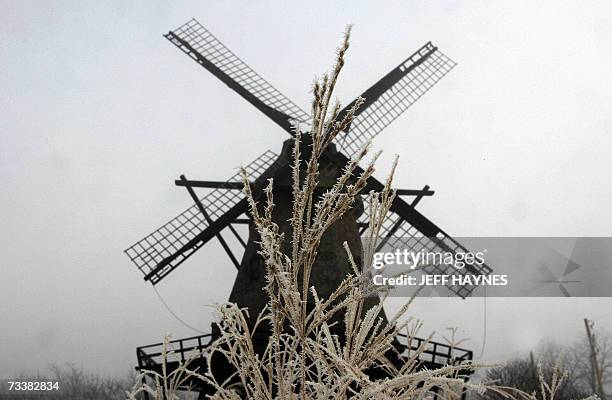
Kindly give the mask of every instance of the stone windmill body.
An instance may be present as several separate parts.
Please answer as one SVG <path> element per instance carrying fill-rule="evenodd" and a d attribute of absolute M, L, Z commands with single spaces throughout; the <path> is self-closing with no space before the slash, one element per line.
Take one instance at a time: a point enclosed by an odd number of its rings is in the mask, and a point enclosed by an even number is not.
<path fill-rule="evenodd" d="M 242 186 L 237 175 L 224 182 L 189 180 L 182 175 L 175 183 L 186 188 L 195 204 L 124 251 L 144 275 L 144 279 L 155 285 L 180 266 L 209 241 L 218 240 L 237 270 L 237 276 L 229 300 L 249 309 L 251 315 L 257 315 L 266 302 L 263 290 L 265 267 L 257 253 L 256 234 L 249 220 L 247 202 L 240 190 Z M 430 42 L 423 46 L 363 93 L 365 102 L 356 115 L 352 124 L 324 154 L 321 164 L 321 186 L 330 185 L 352 155 L 414 103 L 456 65 Z M 226 47 L 197 21 L 193 19 L 164 35 L 169 41 L 271 119 L 293 137 L 293 124 L 308 124 L 310 116 L 260 76 Z M 414 208 L 422 198 L 434 194 L 427 185 L 418 190 L 399 190 L 381 234 L 383 243 L 398 237 L 413 239 L 421 247 L 432 251 L 467 252 L 465 248 Z M 369 217 L 366 210 L 357 205 L 330 229 L 323 241 L 313 270 L 312 281 L 321 297 L 330 292 L 350 270 L 344 251 L 338 251 L 337 243 L 348 242 L 354 254 L 361 254 L 361 239 Z M 273 176 L 275 183 L 276 220 L 282 230 L 290 229 L 287 219 L 290 214 L 291 200 L 289 164 L 293 141 L 290 137 L 284 144 L 280 156 L 268 150 L 245 167 L 250 177 L 257 177 L 252 183 L 255 193 Z M 177 340 L 174 344 L 176 362 L 184 359 L 191 350 L 204 348 L 210 342 L 211 334 Z M 160 343 L 137 348 L 139 368 L 159 369 Z M 427 367 L 447 363 L 452 350 L 443 344 L 432 343 L 433 348 L 424 354 L 431 358 L 423 361 Z M 490 267 L 483 265 L 466 265 L 466 272 L 477 274 L 491 273 Z M 451 292 L 460 297 L 470 296 L 473 287 L 449 287 Z M 365 192 L 382 190 L 383 184 L 372 176 L 368 181 Z M 244 252 L 241 258 L 235 248 L 222 234 L 231 234 Z M 456 349 L 454 357 L 471 359 L 472 351 Z M 240 233 L 236 225 L 249 224 L 247 237 Z M 208 189 L 207 195 L 197 196 L 195 189 Z M 447 266 L 433 267 L 443 274 Z M 412 343 L 412 347 L 420 345 L 420 339 Z M 266 332 L 261 332 L 261 340 L 265 340 Z M 353 106 L 351 102 L 342 112 Z"/>

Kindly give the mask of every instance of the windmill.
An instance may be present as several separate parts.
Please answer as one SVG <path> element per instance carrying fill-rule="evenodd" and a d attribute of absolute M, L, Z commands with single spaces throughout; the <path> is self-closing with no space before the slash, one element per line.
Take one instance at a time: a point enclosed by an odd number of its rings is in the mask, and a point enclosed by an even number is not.
<path fill-rule="evenodd" d="M 246 241 L 235 227 L 240 224 L 250 224 L 247 203 L 241 192 L 242 185 L 237 173 L 226 182 L 189 180 L 183 175 L 175 182 L 177 186 L 185 187 L 195 204 L 124 251 L 143 274 L 145 280 L 155 285 L 184 263 L 199 249 L 212 240 L 218 240 L 238 272 L 230 300 L 249 308 L 252 314 L 257 315 L 263 293 L 257 283 L 261 276 L 258 271 L 253 229 L 251 225 Z M 360 95 L 366 99 L 347 131 L 340 135 L 334 146 L 324 153 L 321 182 L 332 181 L 338 172 L 365 143 L 379 133 L 445 76 L 456 64 L 429 41 Z M 170 42 L 268 117 L 293 137 L 294 124 L 307 124 L 310 118 L 308 114 L 259 75 L 223 44 L 196 20 L 193 19 L 164 35 Z M 399 237 L 410 240 L 420 249 L 458 253 L 468 250 L 414 208 L 421 199 L 434 193 L 427 185 L 417 190 L 399 190 L 391 208 L 391 214 L 382 228 L 383 244 L 390 244 Z M 244 167 L 250 177 L 259 177 L 253 182 L 254 192 L 268 177 L 275 177 L 275 183 L 280 181 L 279 190 L 283 191 L 282 178 L 287 173 L 292 138 L 285 142 L 280 156 L 269 150 Z M 333 234 L 348 241 L 354 254 L 359 254 L 359 235 L 364 233 L 369 217 L 366 209 L 356 206 L 353 212 Z M 176 341 L 177 360 L 184 359 L 187 351 L 204 348 L 210 339 L 210 334 Z M 137 348 L 139 367 L 155 368 L 160 349 L 159 344 Z M 434 343 L 429 366 L 447 362 L 452 349 Z M 223 233 L 232 234 L 245 250 L 240 262 Z M 465 273 L 488 274 L 492 270 L 486 265 L 466 265 Z M 465 299 L 475 288 L 466 286 L 450 286 L 450 291 Z M 364 192 L 381 191 L 384 184 L 371 176 Z M 194 192 L 196 188 L 213 189 L 201 198 Z M 432 266 L 431 273 L 444 273 L 448 266 Z M 457 358 L 471 358 L 471 351 L 458 349 L 465 352 Z M 336 276 L 322 281 L 333 282 L 343 271 L 339 268 Z M 341 116 L 351 108 L 355 100 L 342 109 Z M 358 167 L 355 176 L 364 171 Z"/>

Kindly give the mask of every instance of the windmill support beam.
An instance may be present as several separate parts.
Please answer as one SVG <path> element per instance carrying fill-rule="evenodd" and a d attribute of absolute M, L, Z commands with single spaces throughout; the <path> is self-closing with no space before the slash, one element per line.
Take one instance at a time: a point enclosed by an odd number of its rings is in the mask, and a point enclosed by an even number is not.
<path fill-rule="evenodd" d="M 227 189 L 230 190 L 242 190 L 244 186 L 242 182 L 230 182 L 212 181 L 190 180 L 175 180 L 175 186 L 182 186 L 196 188 Z"/>
<path fill-rule="evenodd" d="M 200 180 L 175 180 L 175 185 L 178 186 L 198 188 L 224 189 L 231 190 L 242 190 L 245 185 L 241 182 L 206 181 Z M 429 185 L 421 189 L 396 189 L 396 194 L 399 196 L 416 196 L 420 199 L 425 196 L 433 196 L 436 192 L 429 189 Z M 364 192 L 367 192 L 367 186 Z"/>
<path fill-rule="evenodd" d="M 213 222 L 208 214 L 208 213 L 195 193 L 192 187 L 188 185 L 184 185 L 187 189 L 190 195 L 200 211 L 208 222 L 210 225 Z M 232 252 L 231 249 L 219 231 L 216 235 L 215 235 L 233 263 L 237 269 L 241 268 L 239 262 Z M 188 182 L 184 175 L 181 175 L 180 180 L 181 182 Z M 237 233 L 232 228 L 232 230 L 237 236 Z"/>
<path fill-rule="evenodd" d="M 424 197 L 434 196 L 435 192 L 436 191 L 430 190 L 430 186 L 426 186 L 422 189 L 395 189 L 397 196 L 414 196 L 420 200 Z M 379 185 L 371 184 L 369 180 L 365 187 L 362 191 L 362 193 L 367 193 L 371 191 L 379 191 Z"/>
<path fill-rule="evenodd" d="M 243 247 L 246 248 L 247 246 L 246 242 L 244 240 L 232 225 L 231 223 L 228 227 L 233 234 Z"/>
<path fill-rule="evenodd" d="M 414 194 L 416 196 L 413 200 L 410 205 L 414 208 L 421 200 L 424 196 L 432 196 L 435 192 L 428 189 L 430 189 L 429 185 L 425 185 L 421 191 L 418 191 L 418 193 Z M 400 194 L 398 193 L 398 195 L 402 195 Z"/>
<path fill-rule="evenodd" d="M 421 190 L 415 189 L 397 189 L 395 193 L 399 196 L 416 196 L 411 205 L 414 207 L 423 197 L 428 196 L 433 196 L 436 192 L 432 190 L 429 190 L 429 186 L 427 185 Z"/>
<path fill-rule="evenodd" d="M 366 223 L 358 223 L 359 230 L 359 234 L 361 237 L 366 230 L 367 230 L 368 226 L 368 224 Z"/>
<path fill-rule="evenodd" d="M 187 188 L 191 195 L 193 191 L 192 188 L 206 188 L 232 190 L 242 190 L 245 185 L 241 182 L 227 182 L 213 181 L 187 180 L 182 174 L 181 179 L 175 180 L 175 185 L 185 187 Z M 237 260 L 221 236 L 220 240 L 223 247 L 238 269 L 239 267 Z M 233 226 L 229 223 L 228 227 L 232 233 L 243 247 L 246 248 L 246 243 Z M 192 197 L 201 211 L 205 211 L 203 213 L 207 219 L 210 224 L 210 218 L 206 217 L 206 213 L 204 208 L 199 199 L 193 193 Z M 249 219 L 241 220 L 237 219 L 232 223 L 249 223 Z"/>

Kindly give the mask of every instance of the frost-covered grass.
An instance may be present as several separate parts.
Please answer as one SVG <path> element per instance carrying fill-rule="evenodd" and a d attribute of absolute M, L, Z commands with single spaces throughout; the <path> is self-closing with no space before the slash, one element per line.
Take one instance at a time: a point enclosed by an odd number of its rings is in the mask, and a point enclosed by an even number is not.
<path fill-rule="evenodd" d="M 363 305 L 375 288 L 362 265 L 357 265 L 347 243 L 338 243 L 346 252 L 352 271 L 327 298 L 321 298 L 309 281 L 322 235 L 352 207 L 374 171 L 377 153 L 360 175 L 355 174 L 357 165 L 369 155 L 369 144 L 356 154 L 342 172 L 336 183 L 321 196 L 315 195 L 319 176 L 319 162 L 326 147 L 349 125 L 364 100 L 360 99 L 346 115 L 339 115 L 341 108 L 338 102 L 332 104 L 333 91 L 345 61 L 350 34 L 348 29 L 331 72 L 323 77 L 313 85 L 312 121 L 308 151 L 303 151 L 302 133 L 297 126 L 293 153 L 292 176 L 293 205 L 291 223 L 291 237 L 285 237 L 273 219 L 274 210 L 273 181 L 264 190 L 262 203 L 258 204 L 249 184 L 251 180 L 243 169 L 244 192 L 249 202 L 252 220 L 260 238 L 260 253 L 266 263 L 266 270 L 268 305 L 258 317 L 257 324 L 268 324 L 271 332 L 265 351 L 258 355 L 252 336 L 254 328 L 247 323 L 246 311 L 231 303 L 217 306 L 220 337 L 212 343 L 205 356 L 209 363 L 213 355 L 223 355 L 237 372 L 230 381 L 218 383 L 213 375 L 191 370 L 188 362 L 173 371 L 144 372 L 155 383 L 150 386 L 135 385 L 133 393 L 147 391 L 156 399 L 176 399 L 178 386 L 188 378 L 196 377 L 216 389 L 215 399 L 415 399 L 432 398 L 435 389 L 438 398 L 458 399 L 464 391 L 484 391 L 485 385 L 467 383 L 462 374 L 479 366 L 468 363 L 448 365 L 432 370 L 421 369 L 417 358 L 426 345 L 411 353 L 402 367 L 398 368 L 387 358 L 395 338 L 401 332 L 413 338 L 421 324 L 406 316 L 410 300 L 387 322 L 383 317 L 382 302 L 368 309 Z M 395 195 L 391 188 L 395 163 L 381 193 L 368 193 L 365 206 L 369 208 L 370 220 L 362 263 L 371 266 L 375 243 Z M 493 390 L 505 397 L 530 398 L 528 394 L 488 385 L 487 390 Z M 542 384 L 545 400 L 551 400 L 562 376 L 555 375 L 551 385 Z M 365 372 L 374 366 L 385 369 L 388 378 L 373 380 Z M 341 315 L 342 340 L 332 321 Z M 290 241 L 290 252 L 284 253 L 285 241 Z M 303 160 L 302 153 L 310 155 Z"/>

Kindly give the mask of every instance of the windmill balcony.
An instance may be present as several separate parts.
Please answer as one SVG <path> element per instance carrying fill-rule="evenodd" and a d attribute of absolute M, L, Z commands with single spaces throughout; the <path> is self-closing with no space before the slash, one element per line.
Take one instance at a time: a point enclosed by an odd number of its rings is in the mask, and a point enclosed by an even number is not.
<path fill-rule="evenodd" d="M 206 372 L 207 365 L 205 358 L 206 349 L 210 345 L 212 334 L 203 335 L 174 340 L 169 342 L 166 358 L 166 373 L 168 374 L 187 362 L 191 370 L 197 369 L 199 373 Z M 418 355 L 419 369 L 434 369 L 449 365 L 457 365 L 473 360 L 473 351 L 455 347 L 440 342 L 429 341 L 424 350 Z M 164 356 L 163 351 L 163 342 L 137 347 L 137 354 L 138 364 L 136 368 L 139 371 L 147 370 L 162 373 L 162 368 Z M 400 360 L 407 360 L 411 353 L 420 348 L 427 340 L 420 338 L 413 338 L 409 340 L 406 335 L 400 334 L 397 338 L 400 348 Z M 202 382 L 197 379 L 191 378 L 180 387 L 181 390 L 190 391 L 206 392 L 209 388 L 204 387 Z M 220 374 L 228 376 L 234 371 L 221 369 L 215 369 L 215 375 Z M 473 372 L 465 369 L 461 374 L 467 376 Z"/>

